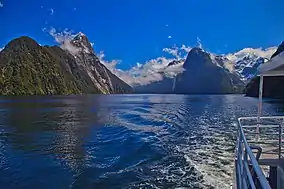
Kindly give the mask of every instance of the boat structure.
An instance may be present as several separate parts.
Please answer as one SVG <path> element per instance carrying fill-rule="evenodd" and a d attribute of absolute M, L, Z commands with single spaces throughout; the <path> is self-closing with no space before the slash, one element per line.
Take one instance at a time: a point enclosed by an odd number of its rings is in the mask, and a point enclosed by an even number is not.
<path fill-rule="evenodd" d="M 262 102 L 264 85 L 263 85 L 265 77 L 278 76 L 284 76 L 284 51 L 266 63 L 261 65 L 258 69 L 259 83 L 259 96 L 258 113 L 256 117 L 242 117 L 238 118 L 238 129 L 234 160 L 235 165 L 234 176 L 233 189 L 284 189 L 284 170 L 283 138 L 284 116 L 262 116 Z"/>

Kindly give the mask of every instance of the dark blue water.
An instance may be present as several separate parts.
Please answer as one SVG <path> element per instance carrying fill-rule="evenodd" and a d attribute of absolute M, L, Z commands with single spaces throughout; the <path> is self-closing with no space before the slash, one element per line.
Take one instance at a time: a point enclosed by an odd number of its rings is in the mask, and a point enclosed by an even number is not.
<path fill-rule="evenodd" d="M 257 99 L 247 98 L 240 95 L 206 96 L 166 95 L 100 95 L 96 96 L 40 97 L 0 97 L 0 187 L 5 189 L 32 188 L 54 189 L 61 188 L 183 188 L 228 188 L 232 179 L 233 165 L 233 159 L 236 125 L 235 121 L 238 116 L 252 116 L 256 114 L 257 108 Z M 276 115 L 283 113 L 283 104 L 276 101 L 269 101 L 264 104 L 264 113 Z"/>

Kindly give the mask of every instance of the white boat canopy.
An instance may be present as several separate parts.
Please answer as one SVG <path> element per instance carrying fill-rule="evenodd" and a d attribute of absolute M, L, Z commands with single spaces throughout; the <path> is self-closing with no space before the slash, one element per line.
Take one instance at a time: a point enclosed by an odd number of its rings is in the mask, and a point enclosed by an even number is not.
<path fill-rule="evenodd" d="M 266 76 L 284 76 L 284 52 L 282 52 L 267 62 L 259 66 L 258 71 L 258 75 L 261 76 L 261 75 Z"/>
<path fill-rule="evenodd" d="M 263 77 L 268 76 L 284 76 L 284 52 L 281 52 L 281 53 L 274 57 L 272 59 L 265 63 L 259 66 L 257 73 L 259 77 L 260 75 L 259 86 L 259 100 L 258 109 L 258 113 L 257 117 L 259 118 L 257 120 L 260 124 L 260 119 L 262 112 L 262 105 L 263 87 Z M 259 133 L 259 125 L 258 123 L 258 126 L 256 132 Z"/>

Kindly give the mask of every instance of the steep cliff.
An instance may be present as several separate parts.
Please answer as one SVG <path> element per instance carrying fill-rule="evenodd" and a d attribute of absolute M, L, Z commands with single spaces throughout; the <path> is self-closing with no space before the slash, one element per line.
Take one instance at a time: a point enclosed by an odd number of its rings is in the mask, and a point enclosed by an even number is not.
<path fill-rule="evenodd" d="M 219 64 L 221 63 L 216 64 L 211 57 L 209 53 L 200 48 L 193 48 L 188 54 L 188 55 L 183 66 L 185 70 L 184 72 L 177 76 L 176 81 L 174 93 L 191 94 L 210 94 L 233 93 L 237 93 L 242 91 L 244 84 L 236 74 L 230 72 L 226 69 Z"/>

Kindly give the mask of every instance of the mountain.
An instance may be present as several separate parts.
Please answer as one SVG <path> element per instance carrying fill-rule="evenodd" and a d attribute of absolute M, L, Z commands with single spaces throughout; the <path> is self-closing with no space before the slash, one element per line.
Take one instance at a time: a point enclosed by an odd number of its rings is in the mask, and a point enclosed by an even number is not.
<path fill-rule="evenodd" d="M 260 57 L 254 54 L 248 54 L 241 59 L 236 61 L 235 64 L 235 70 L 238 74 L 239 73 L 243 80 L 249 80 L 255 76 L 257 72 L 257 68 L 262 64 L 268 61 L 268 59 L 263 57 Z"/>
<path fill-rule="evenodd" d="M 93 52 L 93 50 L 87 38 L 84 34 L 80 33 L 69 42 L 68 40 L 64 45 L 68 47 L 65 51 L 57 46 L 40 46 L 37 42 L 26 36 L 15 39 L 8 43 L 0 53 L 0 95 L 47 95 L 56 94 L 60 95 L 67 94 L 100 93 L 108 94 L 128 92 L 132 91 L 131 87 L 110 72 L 99 60 Z"/>
<path fill-rule="evenodd" d="M 242 78 L 242 80 L 247 81 L 249 80 L 255 76 L 257 72 L 257 68 L 262 64 L 268 61 L 268 59 L 264 57 L 256 56 L 258 55 L 248 53 L 248 54 L 243 57 L 242 58 L 235 61 L 234 66 L 235 70 Z"/>
<path fill-rule="evenodd" d="M 140 86 L 136 86 L 134 89 L 135 92 L 140 93 L 174 93 L 193 94 L 200 93 L 204 94 L 228 93 L 232 93 L 241 92 L 244 86 L 244 82 L 240 80 L 239 76 L 233 72 L 229 65 L 234 66 L 226 57 L 222 56 L 212 55 L 200 48 L 193 48 L 188 54 L 186 60 L 175 60 L 169 63 L 166 67 L 166 69 L 170 69 L 175 66 L 182 65 L 184 71 L 176 76 L 174 77 L 167 77 L 166 72 L 160 72 L 163 76 L 162 80 L 153 82 L 147 85 Z"/>
<path fill-rule="evenodd" d="M 284 99 L 284 92 L 283 88 L 284 78 L 283 76 L 270 76 L 268 77 L 264 77 L 263 86 L 263 97 L 275 98 L 279 98 Z M 259 77 L 254 77 L 247 85 L 245 89 L 246 96 L 258 97 L 259 89 Z M 272 59 L 282 52 L 284 51 L 284 40 L 279 46 L 276 51 L 271 57 L 271 59 Z"/>
<path fill-rule="evenodd" d="M 224 69 L 221 65 L 226 65 L 221 60 L 220 56 L 217 60 L 212 59 L 212 56 L 207 52 L 200 48 L 196 47 L 196 48 L 191 49 L 182 67 L 186 70 L 184 72 L 177 76 L 175 86 L 174 93 L 191 94 L 212 94 L 233 93 L 237 93 L 242 91 L 244 84 L 235 73 L 231 73 L 228 69 Z"/>
<path fill-rule="evenodd" d="M 226 67 L 226 63 L 229 62 L 231 63 L 229 59 L 227 57 L 220 55 L 214 55 L 210 54 L 212 55 L 210 56 L 213 61 L 215 61 L 216 64 L 226 69 L 227 69 Z M 230 71 L 229 69 L 228 71 Z"/>

